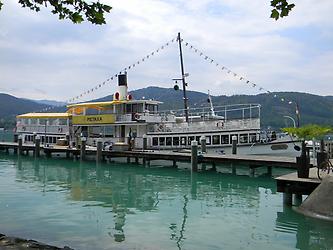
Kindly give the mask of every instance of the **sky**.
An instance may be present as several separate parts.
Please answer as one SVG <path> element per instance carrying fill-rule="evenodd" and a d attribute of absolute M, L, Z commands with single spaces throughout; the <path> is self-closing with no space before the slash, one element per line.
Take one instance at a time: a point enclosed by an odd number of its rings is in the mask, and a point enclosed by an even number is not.
<path fill-rule="evenodd" d="M 304 92 L 321 95 L 333 95 L 333 43 L 332 0 L 311 0 L 293 1 L 296 5 L 288 17 L 276 21 L 269 18 L 271 9 L 269 0 L 190 0 L 134 0 L 102 1 L 113 7 L 111 13 L 106 15 L 107 25 L 98 26 L 85 22 L 81 24 L 73 24 L 68 20 L 60 20 L 47 9 L 37 13 L 25 8 L 20 7 L 16 0 L 5 0 L 0 15 L 0 93 L 5 93 L 24 98 L 66 101 L 84 101 L 112 94 L 116 91 L 117 80 L 107 80 L 125 68 L 135 63 L 175 38 L 181 31 L 185 68 L 185 72 L 189 73 L 187 80 L 189 90 L 205 92 L 209 91 L 213 95 L 258 94 L 267 91 L 291 91 Z M 179 51 L 176 41 L 163 48 L 148 59 L 127 71 L 129 90 L 153 86 L 170 88 L 174 86 L 173 78 L 180 78 Z M 189 46 L 185 46 L 186 41 L 204 54 L 202 56 Z M 100 85 L 101 87 L 92 91 L 86 91 Z M 205 55 L 215 61 L 205 60 Z"/>

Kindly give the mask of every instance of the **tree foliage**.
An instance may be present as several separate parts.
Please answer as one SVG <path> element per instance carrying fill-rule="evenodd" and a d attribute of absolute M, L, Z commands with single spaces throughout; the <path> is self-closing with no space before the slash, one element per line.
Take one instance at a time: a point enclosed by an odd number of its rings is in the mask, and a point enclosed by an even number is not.
<path fill-rule="evenodd" d="M 271 18 L 277 20 L 286 16 L 288 16 L 289 12 L 295 7 L 295 4 L 289 4 L 287 0 L 272 0 L 271 3 L 271 5 L 273 8 L 271 12 Z"/>
<path fill-rule="evenodd" d="M 39 12 L 42 7 L 49 7 L 52 9 L 51 12 L 58 15 L 59 19 L 70 19 L 74 23 L 80 23 L 85 20 L 97 25 L 106 24 L 104 14 L 111 11 L 112 7 L 98 2 L 94 2 L 88 3 L 83 0 L 18 0 L 22 7 L 29 8 L 34 11 Z M 0 1 L 0 11 L 3 4 L 1 0 Z"/>
<path fill-rule="evenodd" d="M 285 132 L 289 132 L 287 133 L 295 135 L 298 137 L 304 140 L 310 140 L 313 138 L 318 139 L 322 139 L 323 136 L 333 131 L 332 128 L 333 127 L 326 126 L 322 126 L 314 124 L 310 124 L 302 127 L 296 128 L 292 127 L 286 128 L 281 129 Z"/>

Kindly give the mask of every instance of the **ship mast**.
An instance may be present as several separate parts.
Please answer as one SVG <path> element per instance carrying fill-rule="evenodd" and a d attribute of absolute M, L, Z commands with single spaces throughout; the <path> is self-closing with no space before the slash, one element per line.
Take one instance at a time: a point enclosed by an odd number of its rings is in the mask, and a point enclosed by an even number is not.
<path fill-rule="evenodd" d="M 186 85 L 187 85 L 185 81 L 185 76 L 183 60 L 182 49 L 181 44 L 182 40 L 180 36 L 180 32 L 179 31 L 177 38 L 179 44 L 180 60 L 181 71 L 183 87 L 183 94 L 184 104 L 185 116 L 186 122 L 189 122 L 188 113 L 188 101 L 186 93 Z"/>

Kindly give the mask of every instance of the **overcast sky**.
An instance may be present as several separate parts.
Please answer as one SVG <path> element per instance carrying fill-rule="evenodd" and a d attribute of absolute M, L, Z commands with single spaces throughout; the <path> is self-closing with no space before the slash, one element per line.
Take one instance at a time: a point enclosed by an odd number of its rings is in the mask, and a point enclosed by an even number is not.
<path fill-rule="evenodd" d="M 189 73 L 188 86 L 189 90 L 207 92 L 208 88 L 213 95 L 256 94 L 264 92 L 257 87 L 252 87 L 239 78 L 243 77 L 270 91 L 296 91 L 324 95 L 333 95 L 332 85 L 333 75 L 333 24 L 332 20 L 333 0 L 310 0 L 294 1 L 296 6 L 289 16 L 278 21 L 269 18 L 271 9 L 269 0 L 190 0 L 137 0 L 103 1 L 113 7 L 111 13 L 107 15 L 107 25 L 98 26 L 87 23 L 77 25 L 61 20 L 47 11 L 36 13 L 19 6 L 16 0 L 6 0 L 0 14 L 0 92 L 26 98 L 41 99 L 66 100 L 81 94 L 103 82 L 127 66 L 131 65 L 177 36 L 178 31 L 182 33 L 184 50 L 185 71 Z M 147 60 L 128 71 L 129 90 L 150 86 L 173 87 L 172 78 L 180 77 L 178 45 L 174 42 Z M 116 88 L 116 81 L 108 81 L 103 87 L 83 97 L 81 101 L 112 94 Z M 214 60 L 213 64 L 184 45 L 186 41 Z M 221 70 L 222 65 L 238 75 L 236 77 L 225 70 Z"/>

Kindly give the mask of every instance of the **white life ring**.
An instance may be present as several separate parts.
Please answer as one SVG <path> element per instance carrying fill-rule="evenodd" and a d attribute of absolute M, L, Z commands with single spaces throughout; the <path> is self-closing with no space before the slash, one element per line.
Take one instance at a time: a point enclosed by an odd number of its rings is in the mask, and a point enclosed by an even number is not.
<path fill-rule="evenodd" d="M 60 127 L 58 129 L 59 134 L 60 133 L 64 130 Z"/>
<path fill-rule="evenodd" d="M 134 114 L 134 119 L 137 120 L 141 119 L 140 118 L 140 115 L 137 113 Z"/>

